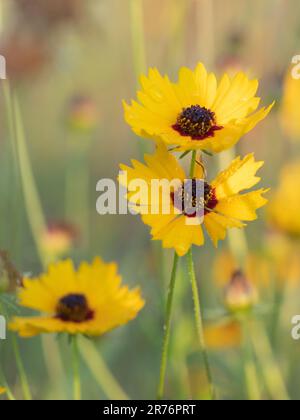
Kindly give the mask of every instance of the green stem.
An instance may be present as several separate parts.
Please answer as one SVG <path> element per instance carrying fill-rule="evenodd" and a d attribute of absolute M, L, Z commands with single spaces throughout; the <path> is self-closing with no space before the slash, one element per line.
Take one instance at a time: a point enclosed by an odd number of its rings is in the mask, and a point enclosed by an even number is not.
<path fill-rule="evenodd" d="M 21 114 L 17 99 L 13 94 L 12 99 L 12 103 L 14 119 L 14 125 L 15 129 L 13 135 L 15 134 L 15 148 L 18 160 L 20 174 L 24 196 L 26 211 L 28 219 L 39 256 L 43 266 L 45 269 L 46 263 L 46 258 L 41 245 L 41 236 L 45 229 L 46 223 L 42 207 L 36 185 L 32 169 L 26 142 Z"/>
<path fill-rule="evenodd" d="M 73 397 L 75 401 L 77 401 L 81 400 L 81 385 L 80 376 L 79 359 L 78 344 L 76 335 L 75 335 L 71 337 L 72 345 L 72 357 L 73 377 Z"/>
<path fill-rule="evenodd" d="M 96 349 L 94 344 L 90 341 L 86 340 L 79 343 L 79 350 L 82 357 L 89 368 L 92 375 L 97 382 L 100 387 L 104 392 L 109 399 L 114 400 L 129 400 L 129 398 L 123 390 L 107 366 L 104 360 Z"/>
<path fill-rule="evenodd" d="M 265 382 L 269 392 L 273 400 L 282 400 L 289 401 L 290 399 L 286 386 L 283 379 L 282 374 L 274 357 L 272 348 L 267 334 L 264 327 L 261 323 L 257 321 L 251 326 L 250 331 L 250 335 L 254 349 L 261 367 Z"/>
<path fill-rule="evenodd" d="M 259 382 L 257 375 L 256 363 L 255 363 L 253 351 L 249 337 L 249 333 L 248 329 L 249 329 L 247 320 L 243 319 L 240 322 L 243 334 L 242 349 L 243 363 L 245 375 L 245 383 L 248 399 L 251 401 L 258 401 L 261 399 L 259 389 L 260 389 Z"/>
<path fill-rule="evenodd" d="M 26 212 L 33 237 L 41 263 L 45 270 L 47 267 L 47 257 L 44 252 L 41 242 L 42 233 L 46 230 L 46 222 L 41 203 L 33 172 L 25 136 L 22 116 L 16 94 L 12 92 L 8 84 L 5 90 L 6 103 L 9 126 L 10 136 L 14 158 L 16 175 L 22 187 Z M 49 376 L 54 382 L 61 375 L 63 370 L 58 347 L 51 337 L 42 337 L 45 361 Z M 51 342 L 51 352 L 49 352 L 49 342 Z M 53 368 L 54 364 L 57 368 L 54 372 Z"/>
<path fill-rule="evenodd" d="M 210 399 L 215 399 L 215 392 L 213 384 L 212 374 L 209 361 L 208 355 L 205 343 L 203 323 L 201 313 L 201 308 L 199 296 L 198 286 L 196 278 L 194 265 L 193 258 L 192 247 L 187 255 L 188 268 L 188 272 L 190 279 L 192 287 L 192 291 L 194 303 L 194 313 L 196 325 L 197 333 L 202 354 L 203 358 L 209 386 Z"/>
<path fill-rule="evenodd" d="M 192 155 L 190 170 L 190 178 L 193 178 L 194 176 L 196 161 L 197 152 L 193 150 Z"/>
<path fill-rule="evenodd" d="M 23 391 L 24 399 L 28 401 L 32 400 L 32 397 L 27 377 L 26 373 L 20 353 L 20 351 L 17 339 L 14 335 L 12 338 L 12 342 L 13 350 L 16 361 L 18 371 L 20 379 L 22 390 Z"/>
<path fill-rule="evenodd" d="M 9 400 L 14 401 L 16 401 L 16 399 L 10 387 L 9 386 L 4 374 L 1 368 L 0 369 L 0 376 L 2 384 L 1 385 L 5 388 L 6 394 Z"/>
<path fill-rule="evenodd" d="M 169 350 L 170 334 L 171 328 L 172 312 L 174 297 L 175 286 L 178 266 L 179 257 L 175 251 L 172 271 L 167 300 L 166 315 L 164 329 L 164 334 L 162 350 L 162 354 L 160 372 L 160 376 L 157 397 L 160 401 L 163 397 L 164 393 L 167 364 Z"/>

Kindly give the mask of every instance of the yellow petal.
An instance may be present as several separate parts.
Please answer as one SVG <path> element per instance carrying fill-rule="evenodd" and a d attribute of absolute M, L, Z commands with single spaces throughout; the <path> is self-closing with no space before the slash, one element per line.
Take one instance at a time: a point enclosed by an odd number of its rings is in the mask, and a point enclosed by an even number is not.
<path fill-rule="evenodd" d="M 221 200 L 227 197 L 237 194 L 241 191 L 246 189 L 250 189 L 260 181 L 260 178 L 256 176 L 257 171 L 263 166 L 264 162 L 255 162 L 254 155 L 250 154 L 245 157 L 242 161 L 240 157 L 236 158 L 228 168 L 219 174 L 219 175 L 216 179 L 211 185 L 216 188 L 216 194 L 219 200 Z"/>
<path fill-rule="evenodd" d="M 256 210 L 262 207 L 267 203 L 267 199 L 261 196 L 269 190 L 261 189 L 256 191 L 241 195 L 232 196 L 219 202 L 215 210 L 226 216 L 240 220 L 247 221 L 252 221 L 257 219 Z"/>
<path fill-rule="evenodd" d="M 225 217 L 217 213 L 211 212 L 205 216 L 204 224 L 209 236 L 216 248 L 218 246 L 218 242 L 225 239 L 228 228 L 242 228 L 244 225 L 240 222 L 229 217 Z"/>

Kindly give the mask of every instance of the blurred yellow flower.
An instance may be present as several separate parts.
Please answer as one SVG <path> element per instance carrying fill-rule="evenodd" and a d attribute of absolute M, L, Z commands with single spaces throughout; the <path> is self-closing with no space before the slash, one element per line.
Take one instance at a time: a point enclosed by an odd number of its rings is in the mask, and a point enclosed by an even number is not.
<path fill-rule="evenodd" d="M 299 105 L 300 97 L 300 79 L 296 79 L 292 74 L 292 70 L 290 67 L 285 78 L 283 92 L 283 96 L 281 110 L 280 118 L 283 129 L 290 138 L 300 140 L 300 109 Z"/>
<path fill-rule="evenodd" d="M 300 161 L 298 162 L 287 164 L 282 171 L 280 177 L 280 183 L 271 200 L 268 207 L 268 212 L 270 223 L 279 230 L 292 236 L 300 237 L 300 220 L 299 216 L 300 212 L 300 191 L 298 187 L 300 183 Z"/>
<path fill-rule="evenodd" d="M 144 305 L 139 289 L 129 290 L 127 286 L 121 286 L 121 278 L 117 273 L 117 267 L 115 263 L 106 264 L 100 258 L 96 258 L 91 265 L 82 262 L 77 273 L 75 270 L 72 261 L 68 260 L 50 265 L 48 273 L 34 279 L 24 279 L 24 286 L 19 293 L 20 305 L 48 314 L 40 317 L 15 317 L 10 324 L 10 329 L 18 331 L 21 337 L 31 337 L 41 333 L 54 333 L 83 334 L 91 336 L 99 336 L 134 319 Z"/>
<path fill-rule="evenodd" d="M 164 144 L 160 143 L 154 155 L 145 155 L 146 166 L 136 161 L 132 161 L 133 168 L 121 164 L 121 169 L 126 173 L 128 182 L 143 179 L 151 191 L 152 180 L 168 180 L 172 183 L 175 179 L 180 182 L 171 195 L 169 191 L 161 187 L 158 193 L 160 197 L 156 198 L 160 204 L 169 202 L 171 208 L 169 214 L 164 214 L 162 205 L 155 215 L 151 208 L 151 197 L 145 197 L 144 203 L 140 203 L 140 197 L 129 192 L 128 199 L 136 211 L 142 214 L 143 222 L 152 228 L 151 234 L 154 240 L 162 240 L 164 248 L 174 248 L 179 256 L 185 255 L 193 244 L 200 246 L 204 245 L 204 236 L 201 224 L 202 220 L 197 223 L 190 224 L 192 218 L 198 217 L 196 212 L 194 215 L 189 214 L 183 203 L 183 210 L 177 207 L 175 197 L 181 199 L 187 177 L 184 170 L 176 158 L 168 151 Z M 261 180 L 255 175 L 264 162 L 255 162 L 253 155 L 249 154 L 243 160 L 239 157 L 233 161 L 227 169 L 218 175 L 216 179 L 210 183 L 204 182 L 204 206 L 205 210 L 204 223 L 206 229 L 215 246 L 217 246 L 219 240 L 225 239 L 228 228 L 241 228 L 245 226 L 244 221 L 252 221 L 257 218 L 256 210 L 265 205 L 267 201 L 262 195 L 268 190 L 262 189 L 239 195 L 241 191 L 250 189 Z M 193 187 L 192 198 L 193 202 L 197 200 Z M 203 179 L 203 172 L 197 175 L 198 179 Z M 196 207 L 201 206 L 200 202 L 195 204 Z M 195 177 L 192 182 L 196 181 Z"/>
<path fill-rule="evenodd" d="M 6 393 L 6 389 L 2 387 L 0 387 L 0 395 L 2 395 Z"/>
<path fill-rule="evenodd" d="M 133 100 L 131 105 L 124 103 L 126 121 L 137 135 L 155 140 L 159 139 L 171 146 L 178 146 L 179 151 L 200 149 L 218 153 L 231 147 L 238 142 L 240 138 L 251 130 L 262 120 L 266 117 L 272 108 L 273 104 L 256 112 L 260 102 L 260 98 L 255 96 L 258 88 L 258 81 L 249 79 L 243 72 L 239 72 L 232 78 L 225 74 L 218 85 L 216 77 L 213 73 L 208 73 L 203 64 L 199 63 L 194 71 L 184 67 L 180 70 L 178 83 L 172 83 L 167 76 L 161 76 L 157 69 L 150 69 L 148 77 L 142 75 L 141 80 L 142 90 L 137 93 L 139 103 Z"/>
<path fill-rule="evenodd" d="M 268 252 L 270 270 L 273 274 L 273 278 L 275 278 L 279 286 L 283 286 L 287 284 L 290 286 L 295 287 L 300 284 L 300 261 L 299 257 L 300 253 L 300 243 L 296 241 L 290 240 L 284 235 L 274 232 L 270 232 L 266 238 L 267 254 Z"/>
<path fill-rule="evenodd" d="M 233 321 L 225 322 L 220 322 L 220 323 L 207 326 L 204 331 L 205 336 L 205 340 L 206 346 L 212 349 L 227 348 L 239 346 L 242 341 L 242 333 L 240 323 Z"/>
<path fill-rule="evenodd" d="M 272 280 L 271 263 L 266 257 L 261 254 L 249 253 L 245 259 L 244 271 L 247 278 L 251 283 L 257 287 L 268 287 L 271 283 Z M 215 257 L 213 266 L 214 278 L 217 285 L 221 287 L 226 287 L 230 281 L 232 274 L 239 270 L 240 264 L 229 251 L 223 251 Z"/>

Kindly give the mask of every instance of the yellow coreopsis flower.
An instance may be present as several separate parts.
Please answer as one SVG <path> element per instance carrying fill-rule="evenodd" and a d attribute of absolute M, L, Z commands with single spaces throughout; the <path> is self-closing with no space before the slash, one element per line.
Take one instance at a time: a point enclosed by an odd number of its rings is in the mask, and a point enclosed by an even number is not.
<path fill-rule="evenodd" d="M 206 346 L 209 348 L 214 350 L 227 348 L 236 347 L 240 345 L 242 341 L 242 332 L 239 323 L 233 320 L 227 321 L 223 321 L 216 324 L 212 324 L 206 327 L 204 331 L 205 337 Z"/>
<path fill-rule="evenodd" d="M 285 78 L 284 84 L 283 95 L 280 117 L 281 122 L 283 129 L 287 134 L 287 135 L 293 139 L 298 140 L 300 139 L 300 109 L 299 105 L 300 97 L 300 79 L 293 76 L 291 67 L 289 69 Z"/>
<path fill-rule="evenodd" d="M 69 260 L 50 265 L 48 273 L 34 279 L 24 279 L 23 286 L 19 293 L 20 305 L 39 311 L 47 315 L 36 317 L 15 317 L 10 324 L 10 329 L 17 331 L 23 337 L 31 337 L 41 333 L 55 333 L 82 334 L 90 336 L 99 336 L 134 319 L 144 305 L 139 289 L 129 290 L 127 286 L 121 286 L 121 278 L 117 272 L 117 267 L 115 263 L 106 264 L 100 258 L 96 258 L 91 265 L 82 262 L 77 273 L 74 268 L 73 263 Z"/>
<path fill-rule="evenodd" d="M 280 176 L 280 183 L 271 200 L 269 206 L 269 218 L 272 225 L 276 228 L 292 236 L 296 237 L 300 237 L 300 220 L 299 216 L 300 212 L 300 191 L 298 187 L 300 180 L 300 162 L 294 162 L 286 165 L 283 169 Z"/>
<path fill-rule="evenodd" d="M 194 218 L 203 219 L 196 214 L 190 214 L 184 206 L 177 207 L 178 202 L 175 198 L 179 193 L 181 199 L 185 184 L 188 178 L 179 162 L 167 149 L 161 142 L 154 155 L 145 155 L 146 165 L 136 161 L 132 161 L 133 168 L 121 164 L 122 171 L 127 174 L 127 181 L 144 180 L 151 192 L 152 181 L 168 180 L 172 182 L 176 179 L 177 185 L 171 193 L 162 187 L 159 192 L 160 197 L 153 197 L 158 203 L 170 203 L 170 211 L 166 215 L 162 204 L 155 215 L 152 209 L 151 197 L 142 197 L 133 193 L 129 191 L 128 200 L 136 211 L 142 214 L 143 223 L 150 226 L 153 239 L 162 241 L 165 248 L 174 248 L 179 256 L 185 255 L 193 244 L 199 246 L 204 245 L 204 236 L 202 226 L 202 220 L 191 220 Z M 212 182 L 204 181 L 204 202 L 194 203 L 195 207 L 200 207 L 204 205 L 204 225 L 213 243 L 216 247 L 219 240 L 224 240 L 228 228 L 241 228 L 245 226 L 244 221 L 251 221 L 257 219 L 256 210 L 265 205 L 267 201 L 262 195 L 268 190 L 262 189 L 242 194 L 240 192 L 251 188 L 261 180 L 255 175 L 264 162 L 255 162 L 253 155 L 251 153 L 243 159 L 239 157 L 223 172 L 218 175 Z M 203 178 L 203 173 L 199 166 L 197 175 L 192 182 Z M 194 194 L 194 187 L 191 198 L 193 202 L 198 199 Z"/>
<path fill-rule="evenodd" d="M 169 146 L 177 146 L 181 151 L 199 149 L 218 153 L 233 146 L 244 135 L 252 129 L 267 116 L 274 104 L 255 112 L 260 104 L 260 98 L 255 96 L 258 88 L 258 81 L 249 79 L 243 72 L 239 72 L 236 76 L 231 78 L 226 73 L 218 83 L 216 77 L 213 73 L 208 73 L 203 64 L 199 63 L 194 71 L 184 67 L 180 70 L 178 83 L 172 83 L 167 76 L 163 77 L 156 69 L 150 69 L 148 77 L 142 75 L 141 80 L 142 90 L 137 93 L 139 102 L 133 101 L 131 105 L 124 103 L 126 121 L 137 135 L 155 140 L 159 139 Z"/>

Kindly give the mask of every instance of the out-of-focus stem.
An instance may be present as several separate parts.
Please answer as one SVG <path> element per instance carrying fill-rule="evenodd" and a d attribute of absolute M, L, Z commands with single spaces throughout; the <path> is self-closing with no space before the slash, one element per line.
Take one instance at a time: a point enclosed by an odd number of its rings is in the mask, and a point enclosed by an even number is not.
<path fill-rule="evenodd" d="M 74 335 L 71 339 L 72 343 L 72 357 L 73 377 L 73 397 L 75 401 L 77 401 L 81 400 L 81 384 L 80 377 L 79 358 L 78 347 L 77 336 Z"/>
<path fill-rule="evenodd" d="M 104 392 L 109 399 L 114 400 L 129 400 L 129 398 L 123 390 L 107 366 L 104 360 L 100 354 L 95 347 L 94 343 L 90 341 L 86 340 L 79 340 L 79 351 L 94 378 L 100 387 Z"/>
<path fill-rule="evenodd" d="M 43 250 L 41 239 L 42 235 L 46 228 L 46 223 L 32 169 L 26 142 L 25 135 L 21 113 L 18 101 L 16 96 L 8 85 L 5 89 L 5 95 L 9 125 L 10 137 L 14 157 L 16 176 L 18 177 L 22 187 L 27 216 L 39 257 L 43 268 L 47 269 L 47 258 Z M 58 346 L 52 337 L 43 337 L 42 340 L 45 360 L 49 376 L 55 381 L 63 371 Z"/>
<path fill-rule="evenodd" d="M 274 358 L 273 352 L 271 346 L 269 339 L 265 330 L 259 321 L 257 321 L 250 325 L 250 334 L 252 342 L 253 347 L 260 364 L 267 388 L 273 400 L 290 400 L 286 386 L 283 379 L 282 374 L 278 365 Z"/>
<path fill-rule="evenodd" d="M 249 335 L 249 329 L 247 319 L 242 319 L 240 323 L 242 329 L 243 337 L 242 347 L 243 361 L 245 376 L 245 382 L 248 398 L 251 401 L 257 401 L 261 399 L 260 394 L 260 388 L 257 373 L 256 365 Z"/>
<path fill-rule="evenodd" d="M 17 153 L 22 186 L 23 190 L 26 212 L 36 246 L 43 267 L 45 268 L 47 262 L 41 243 L 41 237 L 46 228 L 46 224 L 36 185 L 27 148 L 24 131 L 23 123 L 17 98 L 13 94 L 13 101 L 12 101 L 14 112 L 15 124 L 16 146 Z"/>
<path fill-rule="evenodd" d="M 27 377 L 26 373 L 20 353 L 20 349 L 18 344 L 17 339 L 14 335 L 12 338 L 12 343 L 14 354 L 16 361 L 18 371 L 22 389 L 25 400 L 29 401 L 32 400 L 32 397 Z"/>

